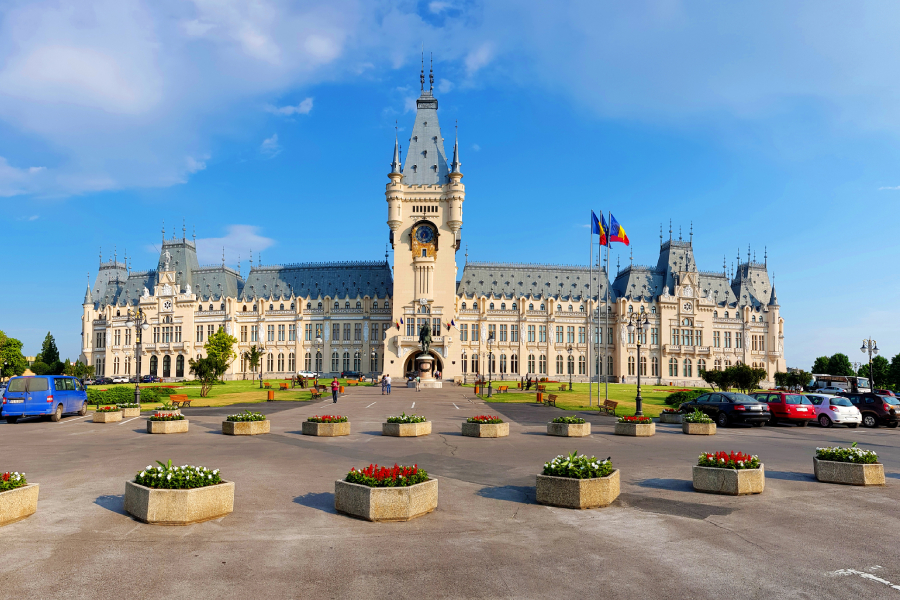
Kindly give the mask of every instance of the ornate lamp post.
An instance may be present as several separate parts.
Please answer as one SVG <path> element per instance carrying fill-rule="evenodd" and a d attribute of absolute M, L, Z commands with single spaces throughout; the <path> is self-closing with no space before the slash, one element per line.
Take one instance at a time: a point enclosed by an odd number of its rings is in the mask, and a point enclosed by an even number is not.
<path fill-rule="evenodd" d="M 572 379 L 574 367 L 574 364 L 572 360 L 567 360 L 568 371 L 569 375 L 569 391 L 573 391 Z M 570 359 L 573 353 L 573 348 L 570 344 L 567 348 L 567 352 Z"/>
<path fill-rule="evenodd" d="M 374 346 L 371 350 L 370 360 L 371 374 L 371 378 L 374 383 L 375 377 L 375 364 L 377 357 L 377 352 Z"/>
<path fill-rule="evenodd" d="M 492 345 L 495 339 L 492 332 L 487 339 L 488 353 L 488 369 L 489 377 L 488 398 L 492 398 L 492 374 L 493 368 Z"/>
<path fill-rule="evenodd" d="M 869 368 L 868 372 L 869 378 L 870 388 L 873 392 L 875 388 L 874 374 L 872 370 L 872 359 L 873 355 L 878 355 L 879 351 L 876 341 L 870 338 L 868 339 L 864 339 L 860 349 L 864 354 L 868 352 L 868 364 Z"/>
<path fill-rule="evenodd" d="M 140 395 L 141 369 L 140 352 L 142 341 L 142 332 L 148 330 L 150 326 L 145 315 L 139 307 L 135 310 L 127 309 L 127 320 L 125 324 L 126 328 L 134 328 L 135 334 L 135 349 L 134 353 L 135 359 L 136 382 L 134 394 L 136 404 L 140 405 Z"/>
<path fill-rule="evenodd" d="M 319 376 L 320 364 L 319 360 L 324 360 L 323 352 L 324 346 L 323 338 L 321 336 L 317 336 L 315 339 L 316 356 L 315 360 L 316 382 Z"/>
<path fill-rule="evenodd" d="M 637 365 L 637 384 L 636 405 L 635 416 L 643 416 L 640 377 L 641 373 L 640 366 L 640 354 L 642 337 L 646 334 L 649 328 L 649 316 L 645 313 L 632 313 L 628 322 L 627 329 L 629 334 L 634 334 L 637 328 Z"/>
<path fill-rule="evenodd" d="M 259 348 L 260 355 L 259 376 L 259 386 L 261 390 L 263 387 L 263 374 L 264 368 L 265 348 L 260 345 Z"/>

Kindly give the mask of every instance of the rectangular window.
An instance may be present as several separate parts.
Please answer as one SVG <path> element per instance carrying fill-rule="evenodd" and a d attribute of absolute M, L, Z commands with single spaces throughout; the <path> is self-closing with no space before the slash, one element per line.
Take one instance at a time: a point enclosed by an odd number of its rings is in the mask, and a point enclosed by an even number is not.
<path fill-rule="evenodd" d="M 440 318 L 432 318 L 432 336 L 442 336 L 442 327 Z"/>
<path fill-rule="evenodd" d="M 519 326 L 515 324 L 510 325 L 510 342 L 519 342 Z"/>
<path fill-rule="evenodd" d="M 659 332 L 658 328 L 651 328 L 651 345 L 658 345 L 659 343 Z"/>
<path fill-rule="evenodd" d="M 160 339 L 160 328 L 158 327 L 154 327 L 153 330 L 153 342 L 155 343 L 159 343 Z"/>
<path fill-rule="evenodd" d="M 610 345 L 614 343 L 613 328 L 608 328 L 607 331 L 607 336 L 606 345 Z M 607 373 L 610 374 L 612 373 Z"/>
<path fill-rule="evenodd" d="M 361 341 L 362 339 L 362 324 L 360 323 L 355 323 L 354 326 L 354 341 Z"/>
<path fill-rule="evenodd" d="M 565 340 L 569 343 L 574 343 L 575 341 L 575 327 L 573 326 L 568 326 L 566 329 L 567 339 Z"/>
<path fill-rule="evenodd" d="M 627 335 L 627 339 L 629 344 L 634 344 L 635 342 L 635 336 L 633 332 L 628 332 Z"/>
<path fill-rule="evenodd" d="M 117 345 L 116 346 L 120 345 L 120 329 L 115 329 L 114 332 L 114 345 Z"/>
<path fill-rule="evenodd" d="M 579 344 L 583 344 L 585 343 L 586 329 L 585 327 L 579 327 L 578 330 L 578 342 Z"/>
<path fill-rule="evenodd" d="M 204 329 L 202 325 L 198 325 L 196 328 L 196 340 L 194 341 L 202 342 L 204 339 Z"/>
<path fill-rule="evenodd" d="M 385 340 L 387 335 L 388 328 L 388 324 L 383 322 L 382 327 L 382 340 Z"/>
<path fill-rule="evenodd" d="M 463 341 L 467 341 L 468 339 L 468 324 L 461 324 L 459 329 L 460 331 L 460 340 Z"/>
<path fill-rule="evenodd" d="M 378 340 L 378 336 L 379 324 L 375 323 L 371 325 L 371 333 L 370 331 L 371 342 L 374 342 Z M 376 370 L 373 367 L 372 371 Z"/>
<path fill-rule="evenodd" d="M 479 324 L 475 323 L 477 324 L 472 324 L 471 331 L 472 329 L 472 338 L 471 338 L 473 342 L 478 342 L 480 338 L 479 329 Z M 474 372 L 477 372 L 477 369 L 475 369 Z"/>
<path fill-rule="evenodd" d="M 207 339 L 211 338 L 215 333 L 216 329 L 215 325 L 208 325 L 207 328 Z"/>
<path fill-rule="evenodd" d="M 340 339 L 340 324 L 336 323 L 334 323 L 332 327 L 332 340 L 337 343 Z"/>
<path fill-rule="evenodd" d="M 563 326 L 556 326 L 556 343 L 560 344 L 565 342 L 564 341 L 564 330 Z"/>
<path fill-rule="evenodd" d="M 175 326 L 175 337 L 174 342 L 178 343 L 182 342 L 182 327 L 180 326 Z"/>
<path fill-rule="evenodd" d="M 697 346 L 701 346 L 703 345 L 702 340 L 702 330 L 696 330 L 695 333 L 695 342 Z"/>
<path fill-rule="evenodd" d="M 548 340 L 548 335 L 547 326 L 543 325 L 539 325 L 539 343 L 546 343 Z M 546 370 L 543 370 L 542 373 L 546 373 Z"/>
<path fill-rule="evenodd" d="M 130 329 L 126 329 L 125 332 L 125 345 L 130 345 L 131 343 L 131 335 L 132 333 Z"/>
<path fill-rule="evenodd" d="M 270 342 L 274 342 L 275 340 L 275 326 L 273 325 L 268 325 L 267 328 L 267 336 L 266 341 Z"/>
<path fill-rule="evenodd" d="M 672 333 L 671 344 L 675 346 L 678 346 L 680 341 L 680 331 L 677 329 L 672 329 Z"/>
<path fill-rule="evenodd" d="M 344 326 L 344 340 L 346 341 L 350 341 L 351 339 L 350 334 L 351 336 L 351 328 L 349 323 L 345 323 Z M 345 370 L 349 370 L 349 367 L 348 369 Z"/>
<path fill-rule="evenodd" d="M 319 323 L 315 325 L 315 334 L 316 338 L 322 338 L 324 334 L 324 324 Z"/>
<path fill-rule="evenodd" d="M 247 335 L 248 327 L 246 326 L 241 326 L 240 337 L 240 341 L 243 342 L 247 342 Z"/>
<path fill-rule="evenodd" d="M 104 336 L 105 336 L 104 332 L 97 332 L 95 336 L 95 347 L 99 349 L 103 348 Z"/>
<path fill-rule="evenodd" d="M 251 337 L 250 340 L 251 342 L 255 342 L 259 341 L 259 327 L 256 325 L 252 325 L 250 329 L 251 333 Z"/>
<path fill-rule="evenodd" d="M 295 324 L 290 324 L 289 327 L 289 331 L 288 333 L 289 337 L 289 341 L 296 341 L 297 339 L 297 325 Z"/>
<path fill-rule="evenodd" d="M 285 325 L 278 325 L 278 341 L 285 341 L 286 335 L 286 329 Z"/>
<path fill-rule="evenodd" d="M 759 350 L 764 352 L 765 350 L 765 340 L 764 336 L 759 336 Z"/>
<path fill-rule="evenodd" d="M 725 333 L 724 331 L 724 347 L 726 348 L 730 348 L 731 346 L 731 332 L 726 331 Z"/>
<path fill-rule="evenodd" d="M 504 342 L 508 341 L 507 340 L 507 325 L 503 324 L 500 325 L 499 336 L 499 341 Z"/>
<path fill-rule="evenodd" d="M 312 336 L 312 324 L 307 322 L 304 326 L 304 341 L 312 341 L 313 337 Z M 308 371 L 312 369 L 307 368 Z"/>
<path fill-rule="evenodd" d="M 412 336 L 416 335 L 415 326 L 415 320 L 409 317 L 406 321 L 406 336 Z"/>
<path fill-rule="evenodd" d="M 489 324 L 488 327 L 488 339 L 492 338 L 495 342 L 498 340 L 497 335 L 497 326 L 493 324 Z"/>
<path fill-rule="evenodd" d="M 527 334 L 527 342 L 535 342 L 536 340 L 535 325 L 528 325 Z M 528 370 L 533 373 L 533 368 Z"/>
<path fill-rule="evenodd" d="M 721 336 L 719 331 L 714 331 L 713 334 L 713 347 L 717 348 L 720 347 Z"/>
<path fill-rule="evenodd" d="M 739 348 L 738 349 L 742 348 L 742 333 L 740 332 L 735 332 L 735 348 Z"/>

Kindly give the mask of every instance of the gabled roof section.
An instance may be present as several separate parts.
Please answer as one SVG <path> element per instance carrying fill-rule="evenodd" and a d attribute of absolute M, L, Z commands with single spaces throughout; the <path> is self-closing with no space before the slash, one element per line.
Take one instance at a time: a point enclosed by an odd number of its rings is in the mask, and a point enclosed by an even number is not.
<path fill-rule="evenodd" d="M 578 300 L 587 299 L 592 291 L 595 298 L 599 295 L 602 300 L 607 294 L 608 280 L 605 269 L 593 270 L 593 281 L 589 267 L 584 266 L 513 263 L 468 262 L 464 267 L 461 279 L 457 285 L 457 296 L 503 296 L 514 298 L 529 296 L 545 298 L 562 298 L 568 300 Z M 615 300 L 615 294 L 611 292 L 610 300 Z"/>
<path fill-rule="evenodd" d="M 669 287 L 670 294 L 676 285 L 674 275 L 681 271 L 697 271 L 696 263 L 694 259 L 691 241 L 675 240 L 668 240 L 661 245 L 659 258 L 656 271 L 664 275 L 664 285 Z M 660 294 L 664 290 L 660 290 Z"/>
<path fill-rule="evenodd" d="M 658 296 L 663 294 L 664 288 L 664 273 L 657 272 L 652 266 L 631 265 L 618 272 L 613 284 L 613 288 L 616 297 L 624 297 L 631 299 L 649 301 Z"/>
<path fill-rule="evenodd" d="M 239 296 L 240 301 L 250 300 L 254 298 L 289 297 L 293 294 L 298 297 L 322 297 L 341 298 L 370 297 L 384 298 L 392 296 L 393 283 L 390 265 L 385 261 L 360 261 L 348 262 L 302 263 L 298 264 L 257 267 L 251 270 Z"/>
<path fill-rule="evenodd" d="M 734 279 L 732 283 L 732 288 L 741 305 L 762 306 L 768 305 L 772 287 L 768 275 L 765 264 L 751 261 L 739 265 Z"/>
<path fill-rule="evenodd" d="M 417 108 L 415 121 L 409 143 L 403 170 L 403 183 L 409 185 L 442 185 L 448 182 L 449 170 L 437 113 L 438 103 L 432 91 L 423 91 L 417 102 Z"/>
<path fill-rule="evenodd" d="M 157 272 L 163 271 L 165 266 L 165 253 L 169 252 L 169 270 L 176 272 L 176 281 L 179 291 L 185 290 L 188 284 L 195 291 L 198 283 L 194 281 L 193 272 L 199 269 L 195 243 L 184 238 L 179 239 L 174 238 L 163 241 L 157 268 Z"/>

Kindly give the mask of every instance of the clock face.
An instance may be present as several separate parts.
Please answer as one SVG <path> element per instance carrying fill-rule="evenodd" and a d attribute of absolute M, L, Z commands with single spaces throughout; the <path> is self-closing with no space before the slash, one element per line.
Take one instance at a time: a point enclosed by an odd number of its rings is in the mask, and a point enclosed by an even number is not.
<path fill-rule="evenodd" d="M 424 226 L 420 226 L 416 231 L 416 239 L 421 243 L 429 243 L 433 241 L 434 236 L 434 232 L 431 227 Z"/>
<path fill-rule="evenodd" d="M 171 310 L 172 306 L 172 305 L 171 301 L 165 301 L 163 304 L 164 311 L 165 310 Z"/>

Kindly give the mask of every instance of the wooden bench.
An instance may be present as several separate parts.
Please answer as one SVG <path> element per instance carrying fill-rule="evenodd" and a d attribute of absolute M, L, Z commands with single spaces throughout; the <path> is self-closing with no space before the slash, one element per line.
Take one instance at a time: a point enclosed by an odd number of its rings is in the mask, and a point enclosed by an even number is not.
<path fill-rule="evenodd" d="M 557 396 L 558 395 L 551 395 L 553 394 L 549 395 L 548 396 L 546 400 L 546 405 L 551 405 L 556 406 Z"/>
<path fill-rule="evenodd" d="M 564 391 L 568 388 L 567 387 L 564 383 L 564 385 L 560 385 L 558 389 L 560 390 L 558 391 Z"/>
<path fill-rule="evenodd" d="M 317 399 L 322 397 L 322 392 L 315 387 L 310 387 L 311 399 Z"/>
<path fill-rule="evenodd" d="M 540 392 L 545 392 L 546 390 L 546 385 L 538 385 L 537 387 L 537 391 Z"/>
<path fill-rule="evenodd" d="M 501 393 L 508 393 L 508 386 L 504 385 L 505 386 L 498 386 L 498 392 Z"/>
<path fill-rule="evenodd" d="M 616 410 L 618 402 L 609 400 L 606 400 L 600 408 L 599 411 L 600 413 L 605 412 L 614 416 L 616 416 Z"/>
<path fill-rule="evenodd" d="M 183 407 L 190 407 L 191 401 L 186 394 L 181 395 L 171 395 L 169 398 L 169 403 L 173 405 L 177 409 Z"/>
<path fill-rule="evenodd" d="M 287 390 L 288 388 L 288 384 L 284 383 L 280 383 L 279 385 L 279 389 L 282 390 Z"/>
<path fill-rule="evenodd" d="M 271 387 L 270 383 L 264 383 L 263 385 L 264 389 L 269 389 Z"/>

